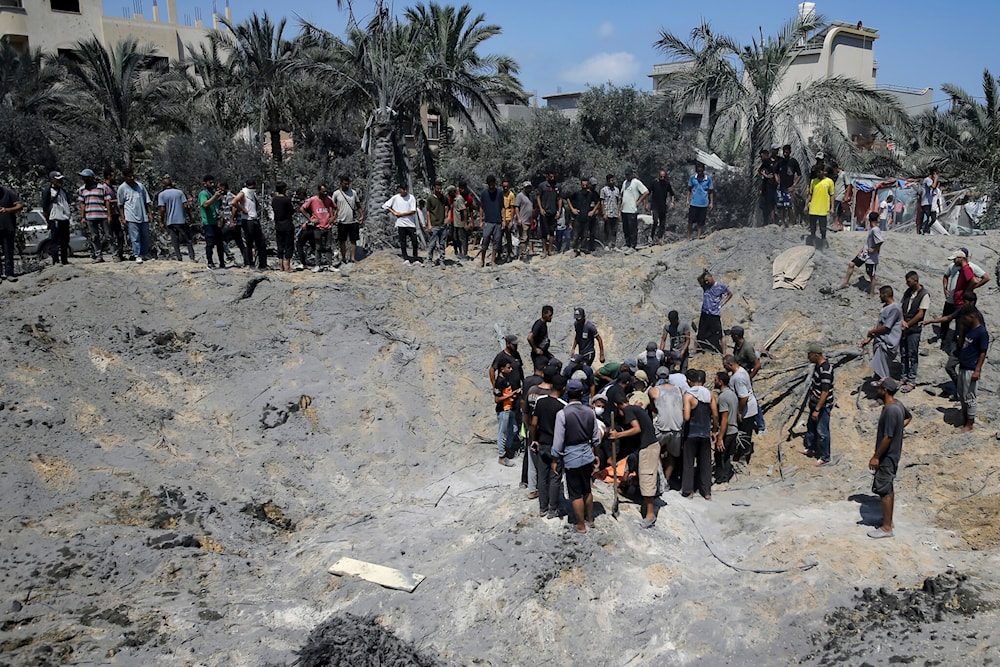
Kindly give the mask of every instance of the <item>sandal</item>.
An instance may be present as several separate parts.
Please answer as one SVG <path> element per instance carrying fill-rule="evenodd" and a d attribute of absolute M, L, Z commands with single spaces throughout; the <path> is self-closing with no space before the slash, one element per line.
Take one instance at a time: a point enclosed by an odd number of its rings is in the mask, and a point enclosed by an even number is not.
<path fill-rule="evenodd" d="M 916 386 L 910 383 L 906 383 L 900 388 L 900 392 L 903 393 L 908 393 L 914 390 Z"/>

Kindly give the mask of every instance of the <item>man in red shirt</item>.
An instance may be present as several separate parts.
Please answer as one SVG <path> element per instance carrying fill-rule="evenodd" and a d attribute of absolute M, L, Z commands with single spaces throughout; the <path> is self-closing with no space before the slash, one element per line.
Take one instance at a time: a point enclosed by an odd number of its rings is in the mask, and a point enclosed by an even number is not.
<path fill-rule="evenodd" d="M 330 244 L 331 238 L 332 222 L 337 209 L 335 202 L 329 196 L 327 184 L 319 184 L 318 193 L 304 202 L 300 210 L 314 226 L 315 242 L 315 265 L 312 272 L 318 272 L 323 270 L 323 256 L 326 251 L 332 253 Z M 308 231 L 304 225 L 303 232 Z"/>
<path fill-rule="evenodd" d="M 964 295 L 974 290 L 986 282 L 986 278 L 977 280 L 973 271 L 968 261 L 966 253 L 961 249 L 956 251 L 948 257 L 959 268 L 956 285 L 953 294 L 954 303 L 956 310 L 962 308 Z"/>

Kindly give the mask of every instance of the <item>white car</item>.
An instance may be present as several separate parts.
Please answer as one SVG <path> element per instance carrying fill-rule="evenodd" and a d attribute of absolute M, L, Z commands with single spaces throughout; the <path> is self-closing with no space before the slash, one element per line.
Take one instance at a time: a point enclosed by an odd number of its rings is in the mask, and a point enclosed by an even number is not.
<path fill-rule="evenodd" d="M 23 234 L 24 246 L 22 251 L 23 255 L 36 255 L 40 258 L 49 257 L 50 237 L 50 232 L 44 218 L 43 211 L 37 207 L 25 214 L 26 223 L 19 230 Z M 80 229 L 73 227 L 70 233 L 70 254 L 84 253 L 89 251 L 89 240 Z"/>

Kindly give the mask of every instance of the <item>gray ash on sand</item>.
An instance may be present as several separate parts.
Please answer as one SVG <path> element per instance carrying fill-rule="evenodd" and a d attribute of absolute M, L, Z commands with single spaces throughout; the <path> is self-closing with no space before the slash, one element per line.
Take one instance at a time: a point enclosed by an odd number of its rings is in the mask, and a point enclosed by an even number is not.
<path fill-rule="evenodd" d="M 349 614 L 335 616 L 323 622 L 310 633 L 303 648 L 297 652 L 299 656 L 294 664 L 300 667 L 437 667 L 445 664 L 423 654 L 413 645 L 400 639 L 390 630 L 382 626 L 373 616 L 361 617 Z"/>
<path fill-rule="evenodd" d="M 883 587 L 878 589 L 865 588 L 857 595 L 854 607 L 840 607 L 826 615 L 827 630 L 813 634 L 812 642 L 821 648 L 803 658 L 802 663 L 829 666 L 845 664 L 859 664 L 857 660 L 886 660 L 890 663 L 931 665 L 956 664 L 955 658 L 963 652 L 956 646 L 969 643 L 968 664 L 976 664 L 974 647 L 978 641 L 991 639 L 988 634 L 982 637 L 968 623 L 980 613 L 996 609 L 995 603 L 985 601 L 982 585 L 975 585 L 966 574 L 947 572 L 925 579 L 920 588 L 902 589 L 892 592 Z"/>

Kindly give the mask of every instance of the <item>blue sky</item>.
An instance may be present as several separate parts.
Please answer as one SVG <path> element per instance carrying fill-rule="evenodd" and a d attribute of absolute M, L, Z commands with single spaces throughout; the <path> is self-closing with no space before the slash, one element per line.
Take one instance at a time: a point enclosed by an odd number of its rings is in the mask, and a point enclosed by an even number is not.
<path fill-rule="evenodd" d="M 714 0 L 709 2 L 634 0 L 630 3 L 588 0 L 574 2 L 526 0 L 469 1 L 475 12 L 485 12 L 487 21 L 501 26 L 504 34 L 487 41 L 488 51 L 513 56 L 521 65 L 521 79 L 526 90 L 542 95 L 586 89 L 587 83 L 633 84 L 643 90 L 651 90 L 649 75 L 654 64 L 666 59 L 652 47 L 662 29 L 685 35 L 705 17 L 717 31 L 747 42 L 762 28 L 765 35 L 775 33 L 782 23 L 796 12 L 797 2 Z M 974 95 L 981 96 L 982 69 L 990 68 L 994 75 L 1000 75 L 996 30 L 1000 17 L 1000 4 L 993 0 L 966 0 L 949 4 L 919 0 L 903 3 L 849 0 L 818 1 L 815 8 L 827 18 L 878 28 L 880 36 L 875 45 L 879 83 L 936 89 L 945 82 L 958 84 Z M 231 0 L 234 20 L 240 21 L 254 12 L 268 11 L 272 16 L 284 15 L 294 27 L 298 16 L 338 33 L 345 27 L 346 14 L 338 11 L 334 0 Z M 213 0 L 177 0 L 178 15 L 194 17 L 197 7 L 209 24 Z M 123 6 L 132 7 L 132 0 L 103 0 L 106 14 L 121 15 Z M 371 11 L 371 0 L 354 0 L 355 10 L 360 17 Z M 142 0 L 147 18 L 151 15 L 152 0 Z M 416 2 L 397 2 L 397 11 Z M 945 100 L 939 89 L 934 96 L 935 101 Z M 226 0 L 216 0 L 221 14 Z M 163 17 L 167 0 L 159 0 Z"/>

